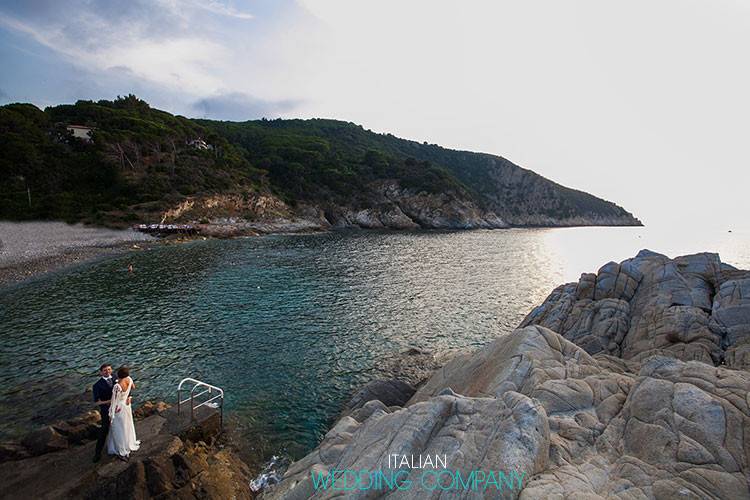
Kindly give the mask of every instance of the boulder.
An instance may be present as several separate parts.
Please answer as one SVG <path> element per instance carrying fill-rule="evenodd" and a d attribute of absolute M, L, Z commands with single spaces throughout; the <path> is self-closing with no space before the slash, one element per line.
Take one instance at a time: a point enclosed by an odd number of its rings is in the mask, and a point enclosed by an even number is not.
<path fill-rule="evenodd" d="M 418 455 L 445 454 L 452 469 L 461 471 L 465 478 L 473 469 L 515 470 L 528 476 L 543 470 L 548 461 L 549 433 L 544 412 L 529 397 L 510 391 L 501 398 L 467 398 L 447 391 L 441 395 L 399 410 L 379 409 L 362 422 L 344 416 L 326 436 L 317 450 L 303 460 L 292 465 L 279 485 L 271 488 L 265 498 L 290 498 L 331 497 L 335 492 L 315 491 L 310 472 L 326 474 L 333 469 L 355 470 L 386 468 L 389 454 Z M 407 491 L 397 491 L 399 498 L 426 498 L 425 492 L 417 487 Z M 409 475 L 417 476 L 416 470 L 410 470 Z"/>
<path fill-rule="evenodd" d="M 167 410 L 167 409 L 171 408 L 171 405 L 165 402 L 161 401 L 153 402 L 155 401 L 147 401 L 133 411 L 133 415 L 135 419 L 141 419 L 145 418 L 154 414 L 160 414 Z"/>
<path fill-rule="evenodd" d="M 51 426 L 45 426 L 26 435 L 23 439 L 21 443 L 32 455 L 40 455 L 51 452 L 66 449 L 69 445 L 68 441 L 65 436 L 61 434 Z"/>
<path fill-rule="evenodd" d="M 719 363 L 723 356 L 721 345 L 723 332 L 729 328 L 726 323 L 712 322 L 712 310 L 715 306 L 713 292 L 719 285 L 722 273 L 718 255 L 705 253 L 680 257 L 673 260 L 661 254 L 644 250 L 635 257 L 619 264 L 611 262 L 602 267 L 596 275 L 584 274 L 578 283 L 560 286 L 524 319 L 521 326 L 538 325 L 547 327 L 579 345 L 591 354 L 602 353 L 638 360 L 653 355 L 669 355 L 684 359 L 695 359 L 715 364 Z M 727 296 L 733 295 L 727 285 Z"/>
<path fill-rule="evenodd" d="M 70 445 L 79 444 L 87 440 L 92 440 L 97 438 L 99 433 L 101 416 L 98 410 L 92 410 L 80 416 L 66 421 L 61 421 L 51 425 L 55 430 L 65 437 Z"/>

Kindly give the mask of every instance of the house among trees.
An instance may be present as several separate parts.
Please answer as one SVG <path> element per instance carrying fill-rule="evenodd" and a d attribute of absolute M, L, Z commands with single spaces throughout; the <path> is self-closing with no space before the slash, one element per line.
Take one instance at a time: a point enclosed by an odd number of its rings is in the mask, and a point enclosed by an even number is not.
<path fill-rule="evenodd" d="M 209 144 L 206 143 L 203 139 L 199 138 L 187 141 L 187 144 L 195 149 L 202 150 L 211 150 L 213 149 L 213 145 Z"/>
<path fill-rule="evenodd" d="M 93 128 L 80 125 L 74 125 L 72 124 L 67 126 L 68 131 L 72 132 L 73 136 L 74 137 L 84 141 L 85 142 L 91 142 L 92 138 Z"/>

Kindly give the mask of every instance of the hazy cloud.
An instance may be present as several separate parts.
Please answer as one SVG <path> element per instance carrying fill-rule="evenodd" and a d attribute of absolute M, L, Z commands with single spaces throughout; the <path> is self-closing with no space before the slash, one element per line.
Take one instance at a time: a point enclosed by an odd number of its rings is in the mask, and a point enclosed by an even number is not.
<path fill-rule="evenodd" d="M 223 120 L 240 121 L 262 118 L 274 118 L 291 111 L 301 105 L 302 101 L 292 100 L 267 101 L 245 94 L 236 92 L 220 94 L 200 99 L 191 106 L 199 117 Z"/>
<path fill-rule="evenodd" d="M 229 58 L 232 50 L 227 37 L 221 36 L 221 30 L 227 17 L 245 22 L 253 17 L 225 3 L 216 1 L 135 0 L 126 2 L 74 0 L 70 2 L 30 2 L 0 6 L 0 26 L 30 36 L 39 43 L 60 53 L 73 63 L 91 70 L 105 71 L 115 67 L 126 68 L 138 77 L 181 91 L 202 94 L 216 91 L 221 85 L 221 80 L 216 75 Z"/>
<path fill-rule="evenodd" d="M 253 15 L 236 9 L 231 6 L 221 2 L 213 0 L 199 0 L 190 3 L 193 5 L 213 13 L 240 19 L 254 19 Z"/>

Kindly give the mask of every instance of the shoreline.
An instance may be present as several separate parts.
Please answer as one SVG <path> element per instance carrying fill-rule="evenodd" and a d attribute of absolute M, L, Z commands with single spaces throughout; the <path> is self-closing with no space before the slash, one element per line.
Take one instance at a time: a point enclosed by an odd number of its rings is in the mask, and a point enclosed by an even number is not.
<path fill-rule="evenodd" d="M 174 239 L 153 237 L 133 230 L 115 230 L 102 227 L 51 221 L 30 221 L 18 222 L 0 221 L 0 288 L 18 284 L 30 279 L 103 258 L 120 256 L 134 250 L 140 250 L 167 242 L 174 242 Z M 181 241 L 194 241 L 202 238 L 221 239 L 230 239 L 259 236 L 298 234 L 319 234 L 334 231 L 388 229 L 384 228 L 367 228 L 356 226 L 334 227 L 313 226 L 294 221 L 286 224 L 280 223 L 252 224 L 252 227 L 239 227 L 235 224 L 201 224 L 201 233 L 196 236 L 178 239 Z M 619 225 L 607 226 L 582 224 L 547 226 L 538 225 L 516 226 L 494 229 L 551 229 L 585 227 L 645 227 L 641 225 Z M 435 230 L 468 231 L 482 228 L 417 228 L 412 231 L 431 231 Z M 21 239 L 13 245 L 6 243 L 15 239 Z"/>
<path fill-rule="evenodd" d="M 10 286 L 48 273 L 109 256 L 118 256 L 133 250 L 141 250 L 159 242 L 156 238 L 130 230 L 116 230 L 79 224 L 72 225 L 61 222 L 34 221 L 26 222 L 14 222 L 0 221 L 0 287 Z"/>
<path fill-rule="evenodd" d="M 0 287 L 12 286 L 44 275 L 65 269 L 68 269 L 80 264 L 90 263 L 102 258 L 114 257 L 126 254 L 131 248 L 131 244 L 127 243 L 103 247 L 87 247 L 72 249 L 55 254 L 15 263 L 0 268 Z"/>

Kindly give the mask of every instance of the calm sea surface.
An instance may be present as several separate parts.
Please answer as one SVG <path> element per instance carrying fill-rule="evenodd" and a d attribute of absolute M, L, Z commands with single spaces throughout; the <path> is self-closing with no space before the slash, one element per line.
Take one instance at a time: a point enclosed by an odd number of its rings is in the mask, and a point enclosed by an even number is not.
<path fill-rule="evenodd" d="M 102 361 L 130 365 L 138 387 L 137 398 L 174 399 L 177 382 L 188 375 L 222 386 L 228 396 L 227 407 L 250 441 L 266 454 L 282 451 L 296 458 L 316 445 L 344 403 L 357 387 L 379 375 L 380 360 L 413 346 L 434 351 L 483 345 L 499 334 L 512 330 L 556 285 L 595 270 L 609 260 L 623 260 L 645 247 L 672 256 L 704 250 L 719 251 L 724 262 L 750 269 L 750 232 L 666 231 L 647 228 L 578 228 L 574 229 L 447 232 L 353 232 L 295 236 L 272 236 L 229 241 L 204 241 L 160 247 L 118 258 L 98 261 L 0 289 L 0 438 L 16 434 L 42 422 L 77 412 L 84 389 L 96 380 L 96 369 Z M 136 272 L 125 271 L 131 261 Z"/>

